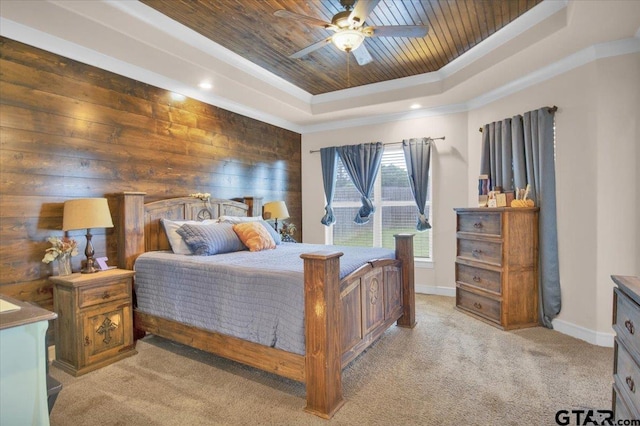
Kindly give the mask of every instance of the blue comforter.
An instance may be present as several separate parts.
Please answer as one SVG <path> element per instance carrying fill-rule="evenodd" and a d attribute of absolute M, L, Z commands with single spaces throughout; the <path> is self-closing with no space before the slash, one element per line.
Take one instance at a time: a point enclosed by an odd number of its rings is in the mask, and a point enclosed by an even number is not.
<path fill-rule="evenodd" d="M 344 252 L 340 260 L 340 275 L 341 279 L 373 259 L 395 258 L 394 252 L 388 249 L 287 243 L 281 243 L 276 249 L 256 252 L 245 251 L 209 256 L 178 255 L 168 251 L 148 252 L 137 258 L 135 265 L 135 288 L 137 299 L 137 309 L 142 312 L 298 354 L 304 354 L 305 347 L 304 332 L 304 308 L 303 261 L 299 254 L 327 250 Z"/>

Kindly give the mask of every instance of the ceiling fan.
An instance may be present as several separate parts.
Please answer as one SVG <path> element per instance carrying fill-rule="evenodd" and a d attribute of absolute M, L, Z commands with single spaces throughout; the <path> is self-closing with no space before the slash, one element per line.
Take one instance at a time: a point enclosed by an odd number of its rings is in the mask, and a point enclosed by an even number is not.
<path fill-rule="evenodd" d="M 425 37 L 429 28 L 425 25 L 372 26 L 365 26 L 365 21 L 371 11 L 376 7 L 380 0 L 352 0 L 340 0 L 340 3 L 345 10 L 334 15 L 330 23 L 323 20 L 282 9 L 274 12 L 275 16 L 291 19 L 324 28 L 335 32 L 334 34 L 307 47 L 289 56 L 289 58 L 296 59 L 300 58 L 331 43 L 341 50 L 354 55 L 359 65 L 365 65 L 373 60 L 369 52 L 363 44 L 364 39 L 368 37 Z"/>

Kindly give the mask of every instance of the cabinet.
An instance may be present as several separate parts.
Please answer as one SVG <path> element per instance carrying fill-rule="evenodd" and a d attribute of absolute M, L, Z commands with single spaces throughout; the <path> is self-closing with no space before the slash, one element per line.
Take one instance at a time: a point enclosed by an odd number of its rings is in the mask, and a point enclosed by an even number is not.
<path fill-rule="evenodd" d="M 47 395 L 47 372 L 45 334 L 48 327 L 48 322 L 56 317 L 54 313 L 28 303 L 5 296 L 1 296 L 0 302 L 0 425 L 30 425 L 49 426 Z"/>
<path fill-rule="evenodd" d="M 59 315 L 55 323 L 55 338 L 56 358 L 53 364 L 75 376 L 83 374 L 135 354 L 133 335 L 132 302 L 132 287 L 133 271 L 112 269 L 91 274 L 82 274 L 78 273 L 65 276 L 52 277 L 54 294 L 54 310 Z"/>
<path fill-rule="evenodd" d="M 640 419 L 640 392 L 637 388 L 640 384 L 640 339 L 636 333 L 640 333 L 640 304 L 640 278 L 636 277 L 613 275 L 612 279 L 618 286 L 614 288 L 613 307 L 613 328 L 616 334 L 614 342 L 614 365 L 613 372 L 614 378 L 612 404 L 616 420 L 635 420 Z"/>
<path fill-rule="evenodd" d="M 457 253 L 455 265 L 456 289 L 456 307 L 461 310 L 489 324 L 505 330 L 539 325 L 538 302 L 538 208 L 504 208 L 455 208 L 457 220 Z"/>

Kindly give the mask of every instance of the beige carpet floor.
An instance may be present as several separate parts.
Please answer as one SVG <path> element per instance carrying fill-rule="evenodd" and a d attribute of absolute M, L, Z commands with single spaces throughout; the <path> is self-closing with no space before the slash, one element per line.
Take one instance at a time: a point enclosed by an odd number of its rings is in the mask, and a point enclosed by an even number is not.
<path fill-rule="evenodd" d="M 555 425 L 555 412 L 564 409 L 610 409 L 613 360 L 613 349 L 599 347 L 541 327 L 503 333 L 454 309 L 454 298 L 417 295 L 417 327 L 412 330 L 393 327 L 371 348 L 346 368 L 343 381 L 346 404 L 329 422 L 303 412 L 305 390 L 302 384 L 244 366 L 150 335 L 137 343 L 138 355 L 76 378 L 52 366 L 50 373 L 64 385 L 51 415 L 51 425 L 375 425 Z"/>

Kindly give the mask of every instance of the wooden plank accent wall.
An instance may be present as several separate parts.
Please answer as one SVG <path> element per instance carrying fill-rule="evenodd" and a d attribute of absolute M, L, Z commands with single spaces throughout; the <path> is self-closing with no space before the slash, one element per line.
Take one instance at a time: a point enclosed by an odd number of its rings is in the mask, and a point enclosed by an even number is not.
<path fill-rule="evenodd" d="M 107 197 L 114 223 L 118 223 L 119 201 L 116 195 L 124 191 L 145 191 L 149 201 L 207 191 L 217 198 L 234 198 L 252 195 L 263 197 L 264 201 L 285 200 L 293 222 L 301 231 L 301 135 L 191 99 L 180 101 L 172 100 L 170 92 L 81 63 L 5 38 L 0 38 L 0 292 L 23 300 L 34 301 L 47 309 L 53 309 L 52 290 L 48 278 L 53 272 L 52 265 L 41 263 L 50 235 L 61 236 L 63 201 L 74 198 Z M 117 229 L 92 229 L 96 256 L 108 256 L 110 266 L 117 262 Z M 78 240 L 81 254 L 73 258 L 73 268 L 77 271 L 84 256 L 85 231 L 74 231 L 68 234 Z M 301 239 L 300 230 L 295 238 Z"/>

